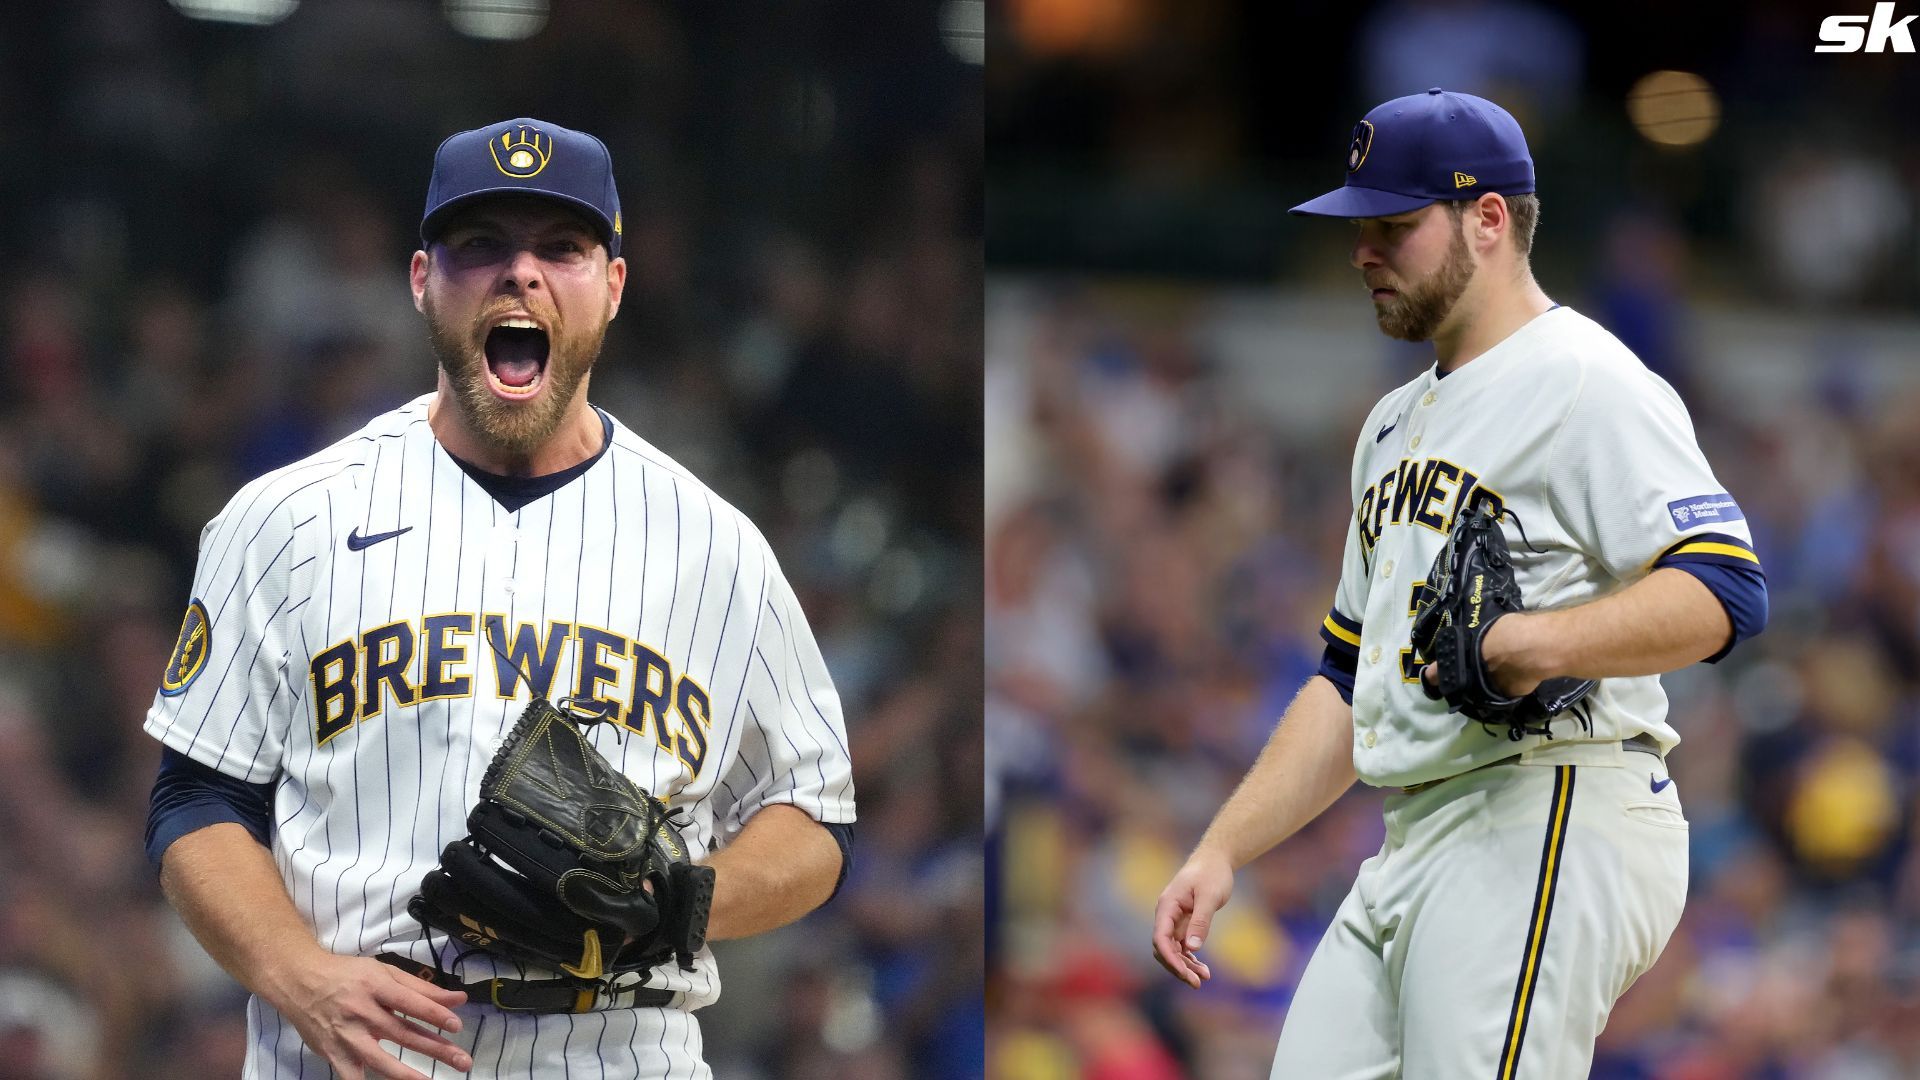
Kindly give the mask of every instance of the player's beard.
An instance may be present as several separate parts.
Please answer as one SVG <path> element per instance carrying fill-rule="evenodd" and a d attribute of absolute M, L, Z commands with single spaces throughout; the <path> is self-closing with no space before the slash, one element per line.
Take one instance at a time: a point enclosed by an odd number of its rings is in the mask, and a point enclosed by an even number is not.
<path fill-rule="evenodd" d="M 499 399 L 490 388 L 485 343 L 494 312 L 487 310 L 463 327 L 442 320 L 430 291 L 422 300 L 432 348 L 453 389 L 453 399 L 471 433 L 487 446 L 510 457 L 528 458 L 555 435 L 570 404 L 601 351 L 608 322 L 605 313 L 577 328 L 556 318 L 549 322 L 548 356 L 539 392 L 528 402 L 510 402 Z"/>
<path fill-rule="evenodd" d="M 1380 330 L 1389 337 L 1410 342 L 1418 342 L 1430 340 L 1454 308 L 1473 278 L 1476 269 L 1465 237 L 1456 227 L 1447 256 L 1442 266 L 1423 281 L 1403 284 L 1391 301 L 1376 305 L 1376 317 Z"/>

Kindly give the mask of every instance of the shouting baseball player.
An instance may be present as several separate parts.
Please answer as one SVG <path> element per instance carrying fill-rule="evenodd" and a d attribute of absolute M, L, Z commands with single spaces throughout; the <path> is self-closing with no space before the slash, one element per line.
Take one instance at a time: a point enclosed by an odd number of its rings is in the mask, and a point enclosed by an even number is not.
<path fill-rule="evenodd" d="M 1687 825 L 1665 760 L 1679 740 L 1657 675 L 1703 659 L 1716 661 L 1766 623 L 1766 585 L 1740 510 L 1704 461 L 1682 400 L 1606 330 L 1542 292 L 1528 262 L 1538 210 L 1532 160 L 1517 122 L 1491 101 L 1437 89 L 1383 103 L 1355 126 L 1344 186 L 1293 210 L 1357 223 L 1353 257 L 1387 336 L 1434 343 L 1436 364 L 1376 404 L 1356 441 L 1350 484 L 1354 509 L 1319 673 L 1303 686 L 1250 770 L 1158 900 L 1153 950 L 1168 971 L 1196 988 L 1211 976 L 1200 950 L 1240 868 L 1320 815 L 1356 778 L 1385 789 L 1385 843 L 1364 865 L 1303 974 L 1280 1037 L 1272 1076 L 1303 1079 L 1584 1077 L 1612 1004 L 1658 957 L 1681 915 L 1687 883 Z"/>
<path fill-rule="evenodd" d="M 659 450 L 587 401 L 588 380 L 625 285 L 620 209 L 609 152 L 595 137 L 529 118 L 452 135 L 437 150 L 409 282 L 439 361 L 438 387 L 319 453 L 248 483 L 204 530 L 188 614 L 145 727 L 166 746 L 148 831 L 165 890 L 207 951 L 249 991 L 247 1076 L 425 1077 L 708 1077 L 695 1010 L 718 997 L 721 982 L 706 940 L 750 936 L 793 921 L 827 900 L 845 874 L 855 808 L 840 704 L 808 624 L 766 541 L 746 518 Z"/>

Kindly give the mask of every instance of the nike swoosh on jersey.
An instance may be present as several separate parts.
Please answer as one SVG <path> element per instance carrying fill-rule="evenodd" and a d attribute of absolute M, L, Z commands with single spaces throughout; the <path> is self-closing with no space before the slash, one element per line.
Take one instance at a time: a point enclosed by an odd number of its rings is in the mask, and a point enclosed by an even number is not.
<path fill-rule="evenodd" d="M 1672 778 L 1660 779 L 1655 779 L 1650 776 L 1650 780 L 1651 790 L 1656 794 L 1672 783 Z"/>
<path fill-rule="evenodd" d="M 1393 430 L 1397 427 L 1397 419 L 1394 423 L 1387 426 L 1380 430 L 1376 436 L 1376 444 L 1381 441 Z"/>
<path fill-rule="evenodd" d="M 411 530 L 411 526 L 391 531 L 364 536 L 359 535 L 357 529 L 351 530 L 347 538 L 347 547 L 353 551 L 360 551 L 380 542 L 397 537 Z"/>

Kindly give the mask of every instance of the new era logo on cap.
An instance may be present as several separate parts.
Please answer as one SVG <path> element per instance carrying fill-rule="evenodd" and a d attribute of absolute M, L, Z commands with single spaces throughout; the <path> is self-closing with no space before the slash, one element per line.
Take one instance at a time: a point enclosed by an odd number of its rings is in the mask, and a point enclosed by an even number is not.
<path fill-rule="evenodd" d="M 1416 210 L 1435 201 L 1476 197 L 1486 192 L 1514 195 L 1535 192 L 1534 167 L 1518 122 L 1500 106 L 1476 96 L 1437 89 L 1396 99 L 1378 106 L 1356 125 L 1349 147 L 1345 183 L 1341 188 L 1291 209 L 1293 214 L 1350 218 L 1384 217 Z"/>
<path fill-rule="evenodd" d="M 520 118 L 452 135 L 437 149 L 420 231 L 422 244 L 430 243 L 457 208 L 482 197 L 515 194 L 552 199 L 579 211 L 606 240 L 610 258 L 619 256 L 621 240 L 620 206 L 609 153 L 603 142 L 591 135 L 531 118 Z"/>

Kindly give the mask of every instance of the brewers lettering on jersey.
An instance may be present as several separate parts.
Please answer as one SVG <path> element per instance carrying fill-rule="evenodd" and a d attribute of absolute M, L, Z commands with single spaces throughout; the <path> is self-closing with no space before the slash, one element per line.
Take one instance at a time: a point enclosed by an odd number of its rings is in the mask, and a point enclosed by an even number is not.
<path fill-rule="evenodd" d="M 1239 867 L 1286 840 L 1359 780 L 1384 790 L 1385 842 L 1359 873 L 1304 971 L 1278 1041 L 1273 1077 L 1585 1077 L 1596 1038 L 1617 998 L 1656 961 L 1681 915 L 1687 880 L 1687 822 L 1667 765 L 1687 718 L 1670 716 L 1658 675 L 1700 660 L 1716 661 L 1766 624 L 1766 584 L 1737 500 L 1713 477 L 1680 397 L 1599 324 L 1551 300 L 1534 280 L 1529 259 L 1538 212 L 1533 165 L 1518 123 L 1491 101 L 1437 89 L 1383 103 L 1359 122 L 1346 152 L 1346 184 L 1293 212 L 1351 220 L 1359 230 L 1351 255 L 1386 335 L 1434 344 L 1435 364 L 1377 403 L 1356 437 L 1350 482 L 1353 509 L 1341 571 L 1324 624 L 1325 657 L 1158 901 L 1153 952 L 1170 974 L 1197 988 L 1214 975 L 1199 954 Z M 1459 516 L 1482 504 L 1501 514 L 1526 611 L 1497 617 L 1481 637 L 1482 659 L 1501 693 L 1523 696 L 1550 677 L 1600 680 L 1581 705 L 1519 739 L 1466 718 L 1429 694 L 1436 671 L 1414 652 L 1409 635 L 1427 577 Z"/>
<path fill-rule="evenodd" d="M 208 952 L 249 989 L 247 1077 L 343 1076 L 708 1077 L 695 1010 L 717 999 L 722 985 L 711 950 L 628 977 L 632 996 L 568 994 L 562 1007 L 521 1008 L 520 986 L 561 977 L 453 944 L 411 918 L 406 906 L 449 842 L 459 839 L 494 750 L 534 697 L 604 715 L 587 736 L 610 762 L 685 818 L 684 839 L 717 876 L 709 939 L 753 935 L 795 920 L 827 899 L 844 875 L 855 808 L 840 704 L 806 619 L 767 542 L 746 518 L 668 456 L 586 400 L 589 376 L 626 281 L 611 159 L 595 137 L 522 118 L 450 137 L 437 152 L 410 281 L 439 361 L 438 387 L 314 455 L 248 483 L 205 529 L 182 633 L 145 725 L 166 747 L 148 832 L 167 892 Z"/>

